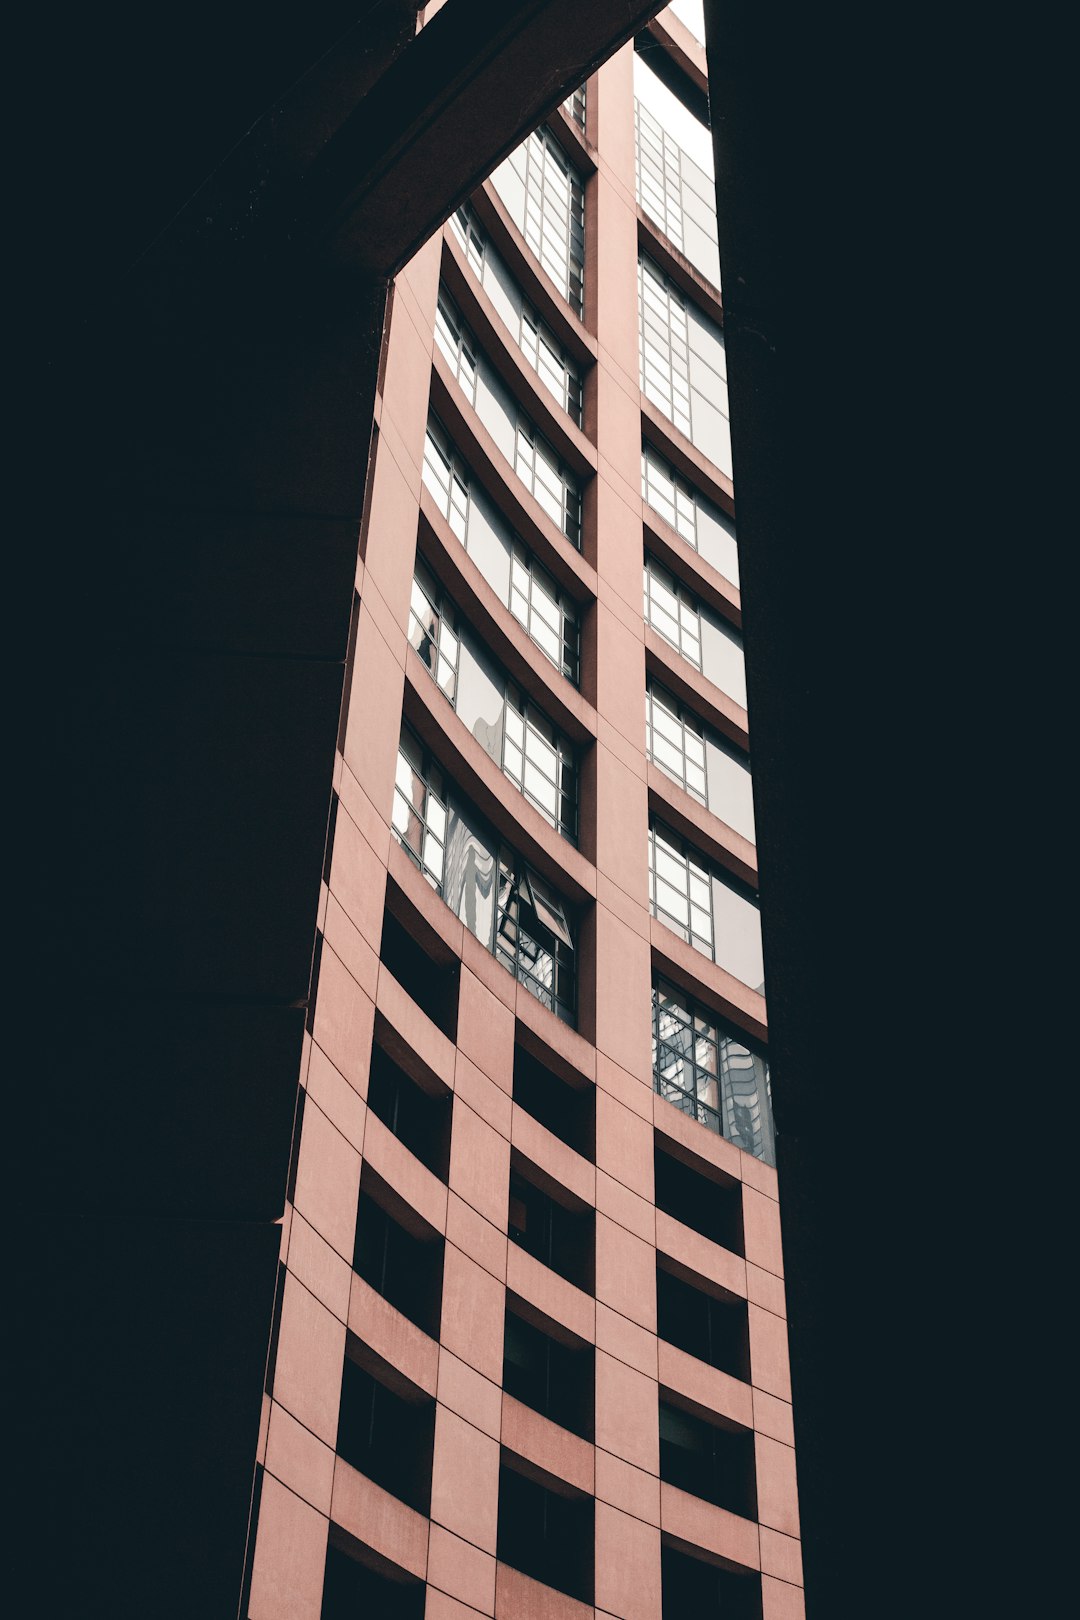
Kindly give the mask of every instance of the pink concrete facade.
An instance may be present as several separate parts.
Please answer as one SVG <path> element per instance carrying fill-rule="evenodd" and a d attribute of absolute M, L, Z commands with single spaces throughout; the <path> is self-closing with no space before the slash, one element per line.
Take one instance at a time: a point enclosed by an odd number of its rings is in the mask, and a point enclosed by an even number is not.
<path fill-rule="evenodd" d="M 483 212 L 505 262 L 524 279 L 540 315 L 587 357 L 582 430 L 559 412 L 506 330 L 449 226 L 417 255 L 395 285 L 358 572 L 355 654 L 334 783 L 337 802 L 321 904 L 318 990 L 300 1076 L 304 1099 L 291 1199 L 282 1229 L 280 1310 L 257 1464 L 262 1473 L 247 1611 L 251 1620 L 319 1620 L 329 1542 L 424 1584 L 427 1620 L 661 1620 L 664 1546 L 749 1576 L 765 1620 L 796 1620 L 804 1613 L 776 1172 L 674 1108 L 653 1090 L 650 995 L 657 970 L 703 997 L 753 1037 L 767 1033 L 764 997 L 694 951 L 650 913 L 646 844 L 651 811 L 752 882 L 756 851 L 647 761 L 642 710 L 648 670 L 731 735 L 746 737 L 746 714 L 643 624 L 641 573 L 645 546 L 737 625 L 739 593 L 641 501 L 642 420 L 699 487 L 731 504 L 731 485 L 639 393 L 637 254 L 644 235 L 657 261 L 673 255 L 636 205 L 632 49 L 622 50 L 587 84 L 587 136 L 559 113 L 560 136 L 585 176 L 585 315 L 578 323 L 487 184 Z M 468 931 L 405 855 L 390 825 L 401 718 L 434 738 L 445 774 L 578 912 L 576 1029 L 543 1006 Z M 578 847 L 558 835 L 497 768 L 441 696 L 407 639 L 417 537 L 459 609 L 524 691 L 572 738 L 581 761 Z M 425 430 L 432 403 L 519 534 L 581 607 L 580 689 L 544 658 L 468 556 L 422 483 Z M 440 273 L 540 431 L 585 475 L 580 554 L 519 482 L 461 392 L 433 337 Z M 344 1365 L 357 1346 L 434 1407 L 429 1512 L 421 1513 L 336 1454 Z M 498 1557 L 500 1464 L 509 1455 L 530 1476 L 596 1505 L 593 1603 L 545 1586 Z M 443 1243 L 438 1332 L 424 1332 L 353 1269 L 358 1207 L 366 1176 L 392 1206 Z M 593 1438 L 583 1439 L 504 1391 L 503 1331 L 508 1297 L 594 1356 Z M 668 1400 L 752 1435 L 757 1517 L 743 1517 L 661 1479 L 658 1406 Z M 734 1378 L 657 1335 L 657 1255 L 680 1276 L 747 1305 L 750 1377 Z M 534 1258 L 510 1238 L 510 1174 L 518 1166 L 595 1224 L 595 1286 L 590 1293 Z M 419 1160 L 367 1105 L 373 1044 L 394 1055 L 431 1097 L 448 1099 L 451 1121 L 445 1179 Z M 656 1148 L 738 1196 L 744 1253 L 734 1252 L 657 1208 L 653 1191 Z M 565 1143 L 514 1099 L 515 1044 L 595 1100 L 595 1161 Z M 459 975 L 453 1037 L 422 1009 L 380 959 L 388 898 L 395 916 Z M 703 73 L 704 53 L 683 29 L 680 45 Z"/>

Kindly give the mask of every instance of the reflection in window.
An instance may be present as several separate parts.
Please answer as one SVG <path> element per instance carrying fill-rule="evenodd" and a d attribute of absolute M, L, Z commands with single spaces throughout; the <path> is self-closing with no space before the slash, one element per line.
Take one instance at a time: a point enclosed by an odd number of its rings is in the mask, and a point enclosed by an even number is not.
<path fill-rule="evenodd" d="M 584 231 L 583 186 L 552 135 L 543 127 L 533 132 L 493 173 L 490 181 L 543 268 L 564 293 L 573 311 L 580 315 L 583 309 Z"/>
<path fill-rule="evenodd" d="M 460 624 L 456 610 L 419 557 L 414 572 L 410 618 L 410 643 L 470 731 L 519 790 L 562 836 L 574 841 L 577 828 L 577 777 L 572 747 L 537 707 L 529 702 L 501 668 L 495 664 L 467 625 Z"/>
<path fill-rule="evenodd" d="M 472 476 L 441 424 L 433 415 L 428 422 L 423 471 L 424 483 L 484 577 L 540 649 L 570 681 L 578 682 L 580 637 L 577 608 L 512 531 L 499 512 Z"/>
<path fill-rule="evenodd" d="M 735 585 L 739 584 L 738 552 L 733 521 L 697 491 L 646 442 L 642 451 L 642 491 L 644 500 L 655 511 L 713 566 Z"/>
<path fill-rule="evenodd" d="M 573 1024 L 575 999 L 574 943 L 566 908 L 560 897 L 534 873 L 504 848 L 500 857 L 498 917 L 496 956 L 534 996 L 566 1022 Z"/>
<path fill-rule="evenodd" d="M 560 895 L 489 830 L 472 808 L 445 790 L 443 773 L 407 726 L 401 726 L 392 822 L 395 837 L 435 890 L 476 937 L 532 994 L 566 1023 L 574 1024 L 576 1001 L 575 935 L 568 907 Z"/>
<path fill-rule="evenodd" d="M 530 304 L 485 235 L 471 207 L 466 203 L 452 216 L 450 224 L 465 250 L 468 263 L 477 276 L 514 340 L 543 383 L 579 427 L 582 419 L 582 380 L 580 370 Z"/>
<path fill-rule="evenodd" d="M 764 992 L 764 976 L 759 909 L 755 898 L 728 873 L 720 871 L 665 828 L 652 824 L 649 833 L 650 905 L 654 915 L 695 948 L 756 992 Z"/>
<path fill-rule="evenodd" d="M 396 768 L 392 828 L 399 842 L 432 885 L 441 892 L 444 870 L 446 827 L 446 800 L 441 771 L 411 732 L 402 728 Z"/>
<path fill-rule="evenodd" d="M 660 1095 L 705 1126 L 766 1163 L 776 1164 L 769 1067 L 766 1058 L 747 1044 L 748 1038 L 660 978 L 653 985 L 653 1069 L 655 1089 Z"/>

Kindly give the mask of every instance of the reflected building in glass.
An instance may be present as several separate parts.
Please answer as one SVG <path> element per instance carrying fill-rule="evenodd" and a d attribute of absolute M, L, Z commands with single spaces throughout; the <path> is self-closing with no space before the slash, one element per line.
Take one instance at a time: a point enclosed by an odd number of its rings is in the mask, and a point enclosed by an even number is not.
<path fill-rule="evenodd" d="M 250 1620 L 346 1620 L 361 1614 L 434 1620 L 682 1620 L 686 1614 L 796 1620 L 802 1600 L 767 1015 L 721 285 L 700 4 L 680 0 L 610 60 L 513 152 L 398 276 L 387 327 L 356 577 L 351 647 L 320 911 L 317 988 L 307 1038 L 245 1602 Z"/>

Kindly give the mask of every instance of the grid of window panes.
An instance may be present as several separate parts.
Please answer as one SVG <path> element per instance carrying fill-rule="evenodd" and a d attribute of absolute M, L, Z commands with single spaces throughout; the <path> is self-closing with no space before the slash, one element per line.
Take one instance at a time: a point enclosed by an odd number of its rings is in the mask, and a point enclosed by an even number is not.
<path fill-rule="evenodd" d="M 582 384 L 580 374 L 547 327 L 527 304 L 522 305 L 518 342 L 522 352 L 549 391 L 580 427 L 582 419 Z"/>
<path fill-rule="evenodd" d="M 535 707 L 524 700 L 514 687 L 509 687 L 504 720 L 503 771 L 549 823 L 571 841 L 577 837 L 577 780 L 573 752 L 568 743 Z"/>
<path fill-rule="evenodd" d="M 451 224 L 465 249 L 467 261 L 478 276 L 483 277 L 487 245 L 486 238 L 472 209 L 467 203 L 458 208 L 451 218 Z"/>
<path fill-rule="evenodd" d="M 465 250 L 468 262 L 494 303 L 518 346 L 543 383 L 577 424 L 581 426 L 583 389 L 580 371 L 548 327 L 527 302 L 485 236 L 471 207 L 463 204 L 451 219 L 451 225 Z"/>
<path fill-rule="evenodd" d="M 704 804 L 708 803 L 706 768 L 706 749 L 703 725 L 663 688 L 649 681 L 646 693 L 646 751 L 648 758 L 681 786 Z"/>
<path fill-rule="evenodd" d="M 695 948 L 712 959 L 714 955 L 714 936 L 711 873 L 707 865 L 672 834 L 654 824 L 649 827 L 650 904 L 653 913 Z"/>
<path fill-rule="evenodd" d="M 580 640 L 577 605 L 558 586 L 519 540 L 493 534 L 490 516 L 486 524 L 478 519 L 474 533 L 470 472 L 437 419 L 429 416 L 424 454 L 423 480 L 456 536 L 460 539 L 516 619 L 539 648 L 566 677 L 576 684 L 579 678 Z M 493 565 L 484 566 L 490 556 L 500 554 L 505 558 L 505 568 L 498 580 L 492 578 Z"/>
<path fill-rule="evenodd" d="M 456 305 L 444 287 L 440 284 L 436 316 L 435 338 L 470 403 L 476 405 L 477 358 L 475 341 L 463 321 Z"/>
<path fill-rule="evenodd" d="M 423 469 L 423 481 L 435 498 L 455 535 L 464 542 L 466 537 L 469 517 L 469 473 L 439 422 L 429 417 L 425 441 Z"/>
<path fill-rule="evenodd" d="M 586 87 L 583 83 L 563 103 L 564 108 L 575 123 L 584 131 L 586 124 Z"/>
<path fill-rule="evenodd" d="M 581 495 L 576 483 L 549 445 L 525 418 L 519 417 L 517 425 L 515 460 L 515 471 L 541 505 L 576 547 L 581 548 Z"/>
<path fill-rule="evenodd" d="M 580 633 L 575 605 L 519 544 L 515 546 L 511 560 L 509 608 L 544 654 L 576 685 L 579 677 Z"/>
<path fill-rule="evenodd" d="M 639 261 L 640 385 L 643 393 L 688 437 L 691 433 L 689 342 L 686 306 L 678 291 L 642 256 Z"/>
<path fill-rule="evenodd" d="M 642 441 L 642 493 L 644 501 L 708 562 L 734 584 L 739 585 L 739 557 L 734 522 L 717 506 L 706 498 L 669 464 L 649 442 Z"/>
<path fill-rule="evenodd" d="M 456 610 L 440 590 L 434 578 L 418 558 L 415 565 L 410 607 L 409 640 L 441 690 L 452 704 L 456 701 L 459 649 Z"/>
<path fill-rule="evenodd" d="M 535 998 L 566 1022 L 573 1024 L 576 993 L 573 939 L 565 907 L 559 897 L 504 849 L 500 854 L 496 957 Z"/>
<path fill-rule="evenodd" d="M 769 1067 L 766 1058 L 746 1045 L 746 1038 L 673 986 L 658 978 L 653 983 L 653 1073 L 656 1092 L 700 1123 L 766 1163 L 776 1164 Z"/>
<path fill-rule="evenodd" d="M 476 704 L 477 681 L 490 693 L 492 677 L 497 674 L 503 709 L 498 721 L 491 725 L 490 709 L 484 705 L 478 718 L 487 719 L 486 731 L 491 741 L 482 743 L 514 785 L 560 835 L 574 842 L 577 831 L 577 774 L 573 748 L 551 723 L 477 646 L 469 626 L 461 625 L 455 608 L 421 559 L 416 560 L 411 597 L 409 641 L 452 706 L 460 712 L 459 693 L 459 664 L 464 659 L 466 674 L 460 676 L 462 691 L 473 695 L 466 708 L 480 707 Z M 472 712 L 461 715 L 475 736 Z"/>
<path fill-rule="evenodd" d="M 508 206 L 530 248 L 557 285 L 563 288 L 571 308 L 580 315 L 583 309 L 584 234 L 583 184 L 546 127 L 535 131 L 495 170 L 491 181 Z"/>
<path fill-rule="evenodd" d="M 644 617 L 646 622 L 678 650 L 683 657 L 697 669 L 702 667 L 700 616 L 697 603 L 691 592 L 651 556 L 646 556 L 644 570 Z"/>
<path fill-rule="evenodd" d="M 402 727 L 396 766 L 392 826 L 398 841 L 431 884 L 441 893 L 445 862 L 446 816 L 446 798 L 442 772 L 412 733 Z"/>
<path fill-rule="evenodd" d="M 636 170 L 638 201 L 676 248 L 682 250 L 684 245 L 681 170 L 682 149 L 640 100 L 635 98 Z"/>

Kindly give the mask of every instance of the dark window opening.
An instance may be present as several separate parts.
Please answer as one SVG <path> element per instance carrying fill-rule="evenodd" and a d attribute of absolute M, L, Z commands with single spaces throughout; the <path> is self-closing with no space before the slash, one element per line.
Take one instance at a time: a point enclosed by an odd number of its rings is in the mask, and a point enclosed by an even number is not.
<path fill-rule="evenodd" d="M 370 1170 L 365 1170 L 359 1198 L 353 1268 L 396 1309 L 431 1337 L 438 1337 L 441 1308 L 444 1245 L 441 1237 L 433 1233 L 422 1237 L 407 1229 L 372 1194 L 373 1186 L 381 1196 L 384 1188 Z"/>
<path fill-rule="evenodd" d="M 658 1264 L 657 1269 L 657 1316 L 659 1337 L 700 1360 L 747 1383 L 750 1379 L 748 1313 L 746 1302 L 734 1296 L 718 1297 L 684 1280 Z"/>
<path fill-rule="evenodd" d="M 377 1042 L 372 1049 L 367 1103 L 373 1112 L 416 1158 L 441 1180 L 446 1181 L 448 1173 L 452 1099 L 449 1095 L 435 1096 L 424 1089 L 406 1073 Z"/>
<path fill-rule="evenodd" d="M 661 1550 L 662 1573 L 662 1620 L 686 1620 L 691 1615 L 697 1620 L 761 1620 L 762 1612 L 760 1576 L 752 1571 L 737 1572 L 719 1567 L 665 1546 Z"/>
<path fill-rule="evenodd" d="M 658 1142 L 655 1151 L 655 1198 L 657 1207 L 710 1240 L 739 1255 L 744 1254 L 741 1184 L 725 1176 L 717 1180 L 695 1169 L 661 1148 Z"/>
<path fill-rule="evenodd" d="M 382 963 L 426 1015 L 452 1040 L 456 1040 L 459 971 L 457 963 L 445 965 L 434 960 L 391 911 L 386 910 L 379 953 Z"/>
<path fill-rule="evenodd" d="M 401 1571 L 385 1573 L 376 1564 L 386 1568 L 385 1561 L 370 1553 L 372 1563 L 368 1564 L 342 1550 L 331 1540 L 328 1546 L 320 1620 L 355 1620 L 364 1615 L 379 1616 L 381 1620 L 423 1620 L 426 1594 L 425 1585 Z M 331 1535 L 340 1534 L 332 1528 Z"/>
<path fill-rule="evenodd" d="M 590 1085 L 576 1087 L 561 1079 L 530 1053 L 516 1045 L 514 1059 L 513 1100 L 574 1151 L 592 1161 L 595 1156 L 595 1089 Z"/>
<path fill-rule="evenodd" d="M 594 1400 L 594 1354 L 592 1346 L 577 1346 L 562 1342 L 518 1314 L 508 1306 L 505 1320 L 503 1386 L 506 1392 L 545 1417 L 587 1440 L 592 1440 Z"/>
<path fill-rule="evenodd" d="M 561 1494 L 519 1473 L 507 1464 L 505 1457 L 500 1469 L 497 1559 L 542 1583 L 584 1603 L 592 1604 L 594 1588 L 594 1499 Z"/>
<path fill-rule="evenodd" d="M 411 1401 L 387 1387 L 347 1354 L 344 1363 L 337 1443 L 338 1455 L 368 1478 L 418 1512 L 428 1514 L 430 1501 L 435 1404 L 429 1397 Z"/>
<path fill-rule="evenodd" d="M 756 1519 L 756 1489 L 753 1432 L 721 1421 L 708 1421 L 662 1399 L 659 1403 L 660 1476 L 663 1481 L 747 1519 Z"/>
<path fill-rule="evenodd" d="M 576 1211 L 567 1208 L 514 1168 L 512 1163 L 509 1194 L 509 1238 L 539 1261 L 585 1292 L 592 1293 L 594 1286 L 594 1212 L 590 1209 Z"/>

